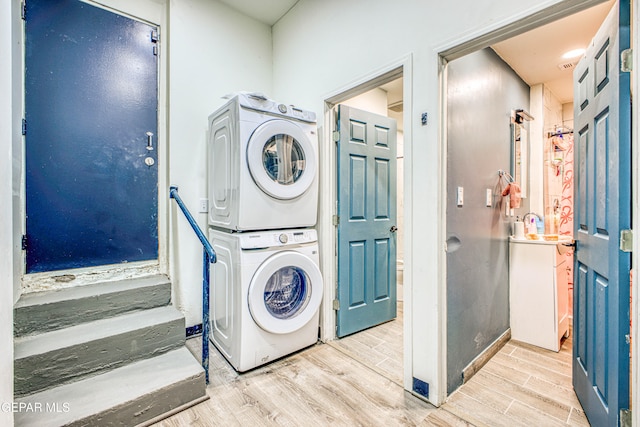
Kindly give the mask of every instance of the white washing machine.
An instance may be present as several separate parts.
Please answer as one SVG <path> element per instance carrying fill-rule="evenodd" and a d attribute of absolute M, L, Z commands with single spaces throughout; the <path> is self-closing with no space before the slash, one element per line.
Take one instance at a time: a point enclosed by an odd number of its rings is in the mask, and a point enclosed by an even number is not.
<path fill-rule="evenodd" d="M 320 270 L 316 229 L 283 230 L 237 233 L 210 228 L 209 238 L 218 257 L 211 276 L 210 310 L 211 341 L 237 371 L 244 372 L 316 343 L 318 338 L 319 318 L 319 307 L 322 299 L 323 282 Z"/>
<path fill-rule="evenodd" d="M 209 116 L 208 153 L 208 177 L 209 223 L 212 226 L 241 231 L 306 227 L 315 225 L 317 218 L 318 184 L 318 148 L 316 118 L 315 113 L 278 103 L 258 94 L 239 93 L 234 96 L 218 110 Z"/>

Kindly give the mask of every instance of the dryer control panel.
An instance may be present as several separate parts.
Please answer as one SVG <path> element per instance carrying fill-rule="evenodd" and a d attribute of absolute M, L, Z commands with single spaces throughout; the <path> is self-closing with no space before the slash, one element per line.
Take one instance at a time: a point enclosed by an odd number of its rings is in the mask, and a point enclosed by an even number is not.
<path fill-rule="evenodd" d="M 268 113 L 272 115 L 286 117 L 312 123 L 316 123 L 316 116 L 315 112 L 306 110 L 290 105 L 283 104 L 270 99 L 261 94 L 251 93 L 237 93 L 238 99 L 241 106 L 260 112 Z"/>
<path fill-rule="evenodd" d="M 317 242 L 317 231 L 314 229 L 301 229 L 299 230 L 278 230 L 255 232 L 250 232 L 238 234 L 240 241 L 240 245 L 242 249 L 257 249 L 279 247 Z"/>

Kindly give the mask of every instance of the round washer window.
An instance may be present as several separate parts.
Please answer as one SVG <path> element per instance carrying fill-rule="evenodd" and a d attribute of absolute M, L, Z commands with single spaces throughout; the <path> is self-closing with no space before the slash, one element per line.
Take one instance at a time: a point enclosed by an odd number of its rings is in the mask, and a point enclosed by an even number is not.
<path fill-rule="evenodd" d="M 273 316 L 278 319 L 289 319 L 297 315 L 304 310 L 308 303 L 311 291 L 309 278 L 302 268 L 291 266 L 280 268 L 280 269 L 273 273 L 266 283 L 264 291 L 264 301 L 267 311 Z"/>
<path fill-rule="evenodd" d="M 246 148 L 247 165 L 252 178 L 258 187 L 269 196 L 281 200 L 292 200 L 302 195 L 316 182 L 317 165 L 316 140 L 310 138 L 315 136 L 315 132 L 306 132 L 297 124 L 289 120 L 274 119 L 264 122 L 252 133 Z"/>
<path fill-rule="evenodd" d="M 304 151 L 301 145 L 293 136 L 284 134 L 277 134 L 268 139 L 263 148 L 262 158 L 264 167 L 267 174 L 272 180 L 282 185 L 291 185 L 298 181 L 305 169 L 305 156 Z"/>

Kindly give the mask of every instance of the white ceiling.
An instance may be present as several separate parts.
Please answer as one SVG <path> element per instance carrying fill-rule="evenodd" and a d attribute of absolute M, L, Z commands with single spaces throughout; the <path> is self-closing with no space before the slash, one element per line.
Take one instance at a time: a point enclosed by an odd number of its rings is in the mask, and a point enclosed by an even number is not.
<path fill-rule="evenodd" d="M 272 26 L 296 4 L 299 0 L 218 0 L 225 4 L 247 16 L 251 17 L 261 22 Z"/>
<path fill-rule="evenodd" d="M 557 65 L 571 62 L 575 65 L 580 58 L 569 60 L 560 58 L 567 51 L 588 45 L 613 4 L 615 0 L 608 0 L 599 5 L 491 46 L 515 71 L 528 85 L 544 84 L 557 96 L 561 103 L 572 102 L 573 96 L 572 69 L 560 69 Z M 268 25 L 273 25 L 300 0 L 218 0 L 242 13 Z"/>
<path fill-rule="evenodd" d="M 575 65 L 580 58 L 569 59 L 562 59 L 562 55 L 569 50 L 587 47 L 615 1 L 609 0 L 602 4 L 538 28 L 494 45 L 492 47 L 529 86 L 542 83 L 551 90 L 562 103 L 573 102 L 573 85 L 572 80 L 573 68 L 565 69 L 560 69 L 558 65 L 570 62 Z"/>

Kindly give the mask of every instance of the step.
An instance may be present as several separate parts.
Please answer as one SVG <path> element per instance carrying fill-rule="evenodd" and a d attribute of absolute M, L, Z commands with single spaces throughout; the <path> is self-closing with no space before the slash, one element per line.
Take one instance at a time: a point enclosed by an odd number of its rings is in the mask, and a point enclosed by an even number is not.
<path fill-rule="evenodd" d="M 191 402 L 196 403 L 206 397 L 204 371 L 185 346 L 159 356 L 130 364 L 108 372 L 21 398 L 15 400 L 16 405 L 23 410 L 15 413 L 15 425 L 44 427 L 55 426 L 99 426 L 112 425 L 133 426 L 159 416 Z"/>
<path fill-rule="evenodd" d="M 103 319 L 59 330 L 14 339 L 14 395 L 21 396 L 73 381 L 130 363 L 145 358 L 163 353 L 184 345 L 185 341 L 185 329 L 184 316 L 172 306 L 168 306 L 124 314 L 113 318 Z"/>
<path fill-rule="evenodd" d="M 33 293 L 22 295 L 14 308 L 14 336 L 20 336 L 59 329 L 81 323 L 115 316 L 126 312 L 169 305 L 171 297 L 171 284 L 166 275 L 154 275 L 145 277 L 109 282 L 105 282 L 56 290 Z"/>

